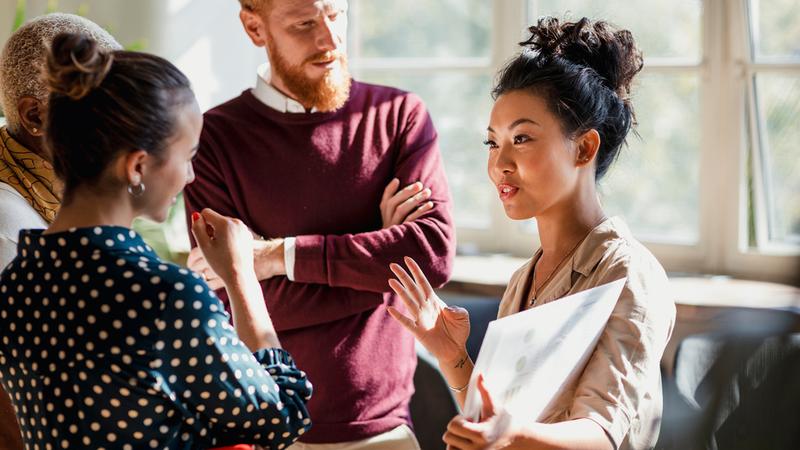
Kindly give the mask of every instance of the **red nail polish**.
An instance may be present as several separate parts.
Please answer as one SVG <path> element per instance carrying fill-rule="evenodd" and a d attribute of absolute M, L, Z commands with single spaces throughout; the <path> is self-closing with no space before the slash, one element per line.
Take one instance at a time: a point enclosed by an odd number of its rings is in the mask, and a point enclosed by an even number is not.
<path fill-rule="evenodd" d="M 198 220 L 200 218 L 200 214 L 197 212 L 193 212 L 191 217 L 193 222 Z"/>

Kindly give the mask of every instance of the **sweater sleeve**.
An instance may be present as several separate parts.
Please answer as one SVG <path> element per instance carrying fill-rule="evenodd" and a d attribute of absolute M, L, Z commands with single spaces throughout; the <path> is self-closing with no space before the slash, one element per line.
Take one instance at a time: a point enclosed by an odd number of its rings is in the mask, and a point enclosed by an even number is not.
<path fill-rule="evenodd" d="M 210 207 L 220 214 L 232 217 L 240 217 L 236 210 L 236 205 L 228 189 L 228 184 L 223 173 L 223 169 L 216 156 L 216 151 L 220 147 L 208 127 L 204 127 L 201 134 L 199 150 L 196 158 L 193 162 L 194 171 L 196 175 L 196 179 L 185 187 L 184 192 L 188 229 L 191 230 L 191 213 Z M 197 245 L 190 230 L 189 235 L 192 247 Z"/>
<path fill-rule="evenodd" d="M 161 339 L 155 344 L 161 358 L 155 363 L 167 381 L 161 387 L 164 393 L 200 419 L 195 422 L 201 436 L 208 436 L 211 446 L 218 446 L 251 443 L 274 449 L 287 447 L 311 426 L 306 404 L 311 395 L 311 386 L 303 372 L 298 369 L 288 353 L 278 348 L 261 349 L 253 353 L 239 340 L 219 299 L 200 281 L 187 277 L 183 286 L 170 294 L 162 306 L 163 310 L 157 324 Z"/>
<path fill-rule="evenodd" d="M 345 287 L 364 291 L 385 292 L 389 290 L 387 281 L 392 275 L 388 267 L 391 262 L 401 262 L 404 256 L 412 257 L 417 261 L 434 287 L 440 287 L 448 281 L 455 252 L 455 234 L 451 210 L 451 198 L 438 146 L 438 138 L 431 119 L 421 100 L 410 93 L 405 102 L 405 124 L 398 138 L 394 177 L 401 179 L 401 186 L 420 181 L 433 192 L 430 199 L 435 204 L 433 209 L 414 221 L 371 232 L 339 235 L 302 235 L 296 237 L 294 277 L 297 282 L 323 284 L 335 287 Z"/>

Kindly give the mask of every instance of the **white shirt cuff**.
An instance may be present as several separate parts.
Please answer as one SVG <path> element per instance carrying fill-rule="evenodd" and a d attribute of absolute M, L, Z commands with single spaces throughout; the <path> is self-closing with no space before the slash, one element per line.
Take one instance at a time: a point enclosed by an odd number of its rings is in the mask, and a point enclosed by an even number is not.
<path fill-rule="evenodd" d="M 294 281 L 295 252 L 296 238 L 292 237 L 284 238 L 284 258 L 286 273 L 287 278 L 291 281 Z"/>

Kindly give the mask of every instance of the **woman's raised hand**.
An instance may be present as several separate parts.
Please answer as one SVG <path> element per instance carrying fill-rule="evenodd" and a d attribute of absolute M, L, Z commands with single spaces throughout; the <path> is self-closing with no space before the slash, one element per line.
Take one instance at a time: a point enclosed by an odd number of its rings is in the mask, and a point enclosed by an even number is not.
<path fill-rule="evenodd" d="M 205 209 L 199 213 L 192 213 L 192 231 L 207 264 L 219 277 L 227 285 L 236 281 L 237 277 L 254 275 L 253 248 L 253 241 L 252 234 L 244 223 L 237 219 L 221 215 L 210 209 Z"/>
<path fill-rule="evenodd" d="M 423 346 L 441 362 L 450 362 L 462 357 L 466 352 L 466 341 L 470 331 L 469 316 L 465 309 L 447 306 L 436 294 L 417 263 L 407 256 L 404 260 L 411 274 L 398 264 L 391 264 L 390 268 L 397 278 L 389 280 L 389 285 L 399 296 L 406 306 L 410 317 L 391 306 L 387 309 L 391 315 L 414 335 Z"/>

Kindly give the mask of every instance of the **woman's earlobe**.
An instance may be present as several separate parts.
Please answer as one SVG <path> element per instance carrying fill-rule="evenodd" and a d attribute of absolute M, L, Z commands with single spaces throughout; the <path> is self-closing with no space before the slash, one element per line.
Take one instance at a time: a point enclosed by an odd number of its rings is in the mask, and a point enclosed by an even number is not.
<path fill-rule="evenodd" d="M 584 165 L 590 163 L 599 150 L 601 139 L 599 133 L 593 129 L 588 131 L 582 136 L 578 145 L 576 162 L 580 165 Z"/>

